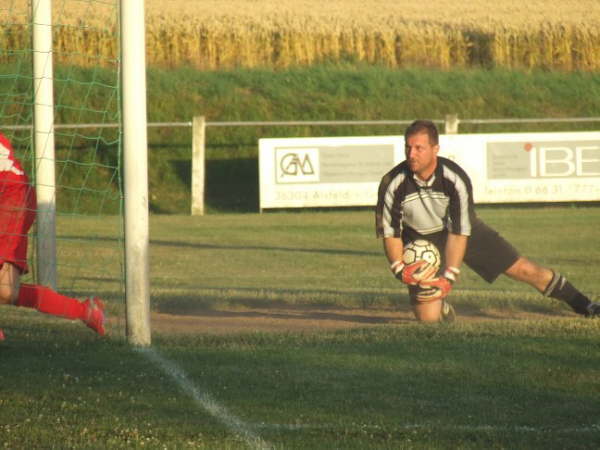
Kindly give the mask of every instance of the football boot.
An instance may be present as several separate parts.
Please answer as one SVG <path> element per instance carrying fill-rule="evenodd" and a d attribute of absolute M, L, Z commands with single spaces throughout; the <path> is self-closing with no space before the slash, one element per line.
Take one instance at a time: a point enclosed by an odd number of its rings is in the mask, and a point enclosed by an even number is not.
<path fill-rule="evenodd" d="M 82 320 L 88 327 L 95 331 L 101 336 L 105 336 L 105 331 L 104 327 L 105 317 L 104 311 L 105 307 L 103 303 L 100 299 L 96 298 L 88 299 L 83 303 L 87 306 L 87 310 L 86 317 Z"/>
<path fill-rule="evenodd" d="M 450 323 L 455 321 L 456 316 L 455 311 L 452 305 L 445 300 L 442 300 L 442 304 L 440 321 L 446 323 Z"/>

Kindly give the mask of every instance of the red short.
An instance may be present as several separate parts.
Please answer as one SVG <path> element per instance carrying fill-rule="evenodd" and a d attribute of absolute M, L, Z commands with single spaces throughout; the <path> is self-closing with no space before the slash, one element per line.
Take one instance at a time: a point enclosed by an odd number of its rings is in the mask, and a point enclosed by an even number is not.
<path fill-rule="evenodd" d="M 28 271 L 27 259 L 28 239 L 28 233 L 35 219 L 37 206 L 35 192 L 34 188 L 27 184 L 19 185 L 14 185 L 6 186 L 0 193 L 0 266 L 6 262 L 16 265 L 23 274 Z"/>

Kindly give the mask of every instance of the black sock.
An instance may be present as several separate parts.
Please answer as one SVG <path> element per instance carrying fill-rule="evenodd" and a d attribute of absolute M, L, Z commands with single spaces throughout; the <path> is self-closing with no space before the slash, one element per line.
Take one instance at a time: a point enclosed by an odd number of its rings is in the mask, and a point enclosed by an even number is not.
<path fill-rule="evenodd" d="M 566 302 L 576 313 L 586 315 L 589 313 L 587 308 L 592 301 L 584 295 L 578 290 L 563 276 L 557 272 L 553 272 L 553 277 L 543 293 L 546 296 Z"/>

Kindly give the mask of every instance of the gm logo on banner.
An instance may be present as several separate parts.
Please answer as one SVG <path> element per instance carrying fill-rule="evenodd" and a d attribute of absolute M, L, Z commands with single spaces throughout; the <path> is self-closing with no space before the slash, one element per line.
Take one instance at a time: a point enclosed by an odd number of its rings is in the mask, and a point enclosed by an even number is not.
<path fill-rule="evenodd" d="M 276 183 L 299 183 L 320 182 L 319 148 L 275 148 L 276 170 Z"/>

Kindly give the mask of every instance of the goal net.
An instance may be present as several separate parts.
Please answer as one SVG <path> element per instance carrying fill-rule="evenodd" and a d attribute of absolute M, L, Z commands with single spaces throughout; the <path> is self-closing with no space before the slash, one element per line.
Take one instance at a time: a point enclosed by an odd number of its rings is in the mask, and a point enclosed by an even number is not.
<path fill-rule="evenodd" d="M 55 258 L 52 264 L 39 258 L 40 241 L 49 237 L 40 235 L 40 225 L 48 211 L 38 211 L 36 225 L 32 230 L 28 255 L 30 271 L 22 281 L 33 283 L 43 282 L 45 266 L 53 270 L 56 289 L 67 295 L 80 298 L 98 296 L 105 300 L 109 316 L 117 317 L 116 326 L 109 324 L 111 333 L 124 333 L 124 321 L 125 297 L 122 204 L 119 63 L 118 57 L 119 47 L 119 0 L 52 0 L 51 50 L 40 59 L 51 69 L 45 73 L 52 78 L 54 103 L 53 156 L 35 148 L 34 111 L 36 104 L 35 95 L 41 84 L 34 70 L 34 37 L 35 9 L 41 1 L 37 0 L 3 0 L 0 4 L 0 131 L 12 142 L 15 152 L 33 182 L 46 184 L 53 197 L 51 202 L 55 211 Z M 54 175 L 52 182 L 41 181 L 40 167 L 53 159 Z"/>

